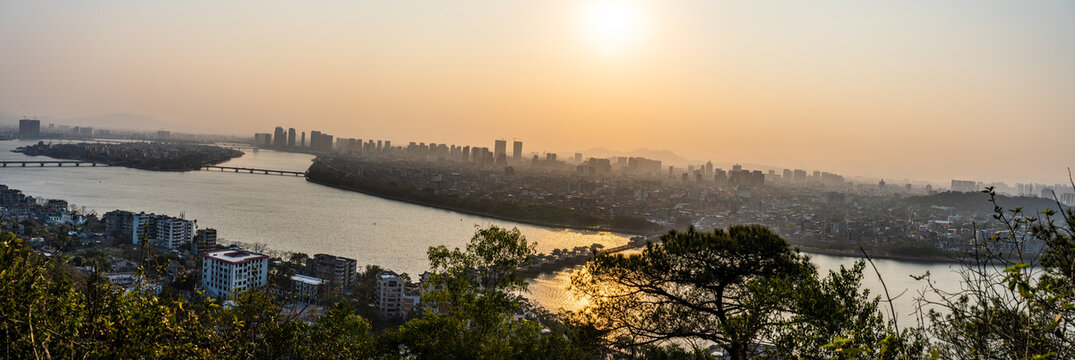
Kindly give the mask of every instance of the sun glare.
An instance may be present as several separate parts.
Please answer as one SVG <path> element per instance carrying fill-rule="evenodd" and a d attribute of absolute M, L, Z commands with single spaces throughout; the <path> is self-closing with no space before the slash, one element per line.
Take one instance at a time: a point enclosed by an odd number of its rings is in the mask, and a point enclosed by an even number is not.
<path fill-rule="evenodd" d="M 642 7 L 638 2 L 627 0 L 593 0 L 584 4 L 580 12 L 580 27 L 583 33 L 587 46 L 605 55 L 619 55 L 638 42 L 645 24 Z"/>

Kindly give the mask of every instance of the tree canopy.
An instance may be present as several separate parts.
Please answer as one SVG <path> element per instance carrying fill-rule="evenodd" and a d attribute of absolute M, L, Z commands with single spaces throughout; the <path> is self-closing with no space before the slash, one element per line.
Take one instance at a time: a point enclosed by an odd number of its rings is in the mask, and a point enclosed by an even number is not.
<path fill-rule="evenodd" d="M 790 248 L 786 241 L 762 226 L 732 226 L 728 230 L 669 232 L 637 254 L 600 254 L 572 279 L 572 287 L 592 304 L 578 315 L 598 328 L 609 332 L 621 347 L 667 342 L 674 339 L 707 341 L 721 346 L 727 355 L 737 359 L 744 359 L 763 352 L 800 356 L 821 354 L 821 347 L 837 336 L 867 336 L 866 341 L 876 341 L 876 334 L 885 332 L 883 322 L 877 310 L 877 301 L 860 289 L 863 263 L 831 274 L 822 281 L 807 257 Z"/>

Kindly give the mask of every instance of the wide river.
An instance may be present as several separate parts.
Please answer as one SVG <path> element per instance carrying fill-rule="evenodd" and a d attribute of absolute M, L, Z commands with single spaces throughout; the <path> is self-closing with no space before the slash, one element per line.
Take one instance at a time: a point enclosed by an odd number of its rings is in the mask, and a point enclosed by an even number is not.
<path fill-rule="evenodd" d="M 360 265 L 372 264 L 415 275 L 427 270 L 426 250 L 432 246 L 461 247 L 469 240 L 477 226 L 518 227 L 529 240 L 537 242 L 538 252 L 600 243 L 608 247 L 627 243 L 627 235 L 622 234 L 541 227 L 476 216 L 389 200 L 310 183 L 299 177 L 204 171 L 182 172 L 156 172 L 117 167 L 16 167 L 0 168 L 0 183 L 36 197 L 67 200 L 72 204 L 100 214 L 116 209 L 151 212 L 195 219 L 198 227 L 217 228 L 222 242 L 264 243 L 272 250 L 283 252 L 324 253 L 355 258 Z M 959 277 L 953 264 L 874 260 L 893 296 L 903 294 L 895 302 L 902 325 L 914 319 L 914 297 L 927 284 L 909 277 L 929 272 L 941 288 L 958 289 Z M 530 298 L 549 309 L 577 309 L 584 304 L 566 290 L 573 269 L 535 278 L 530 285 Z M 312 155 L 261 150 L 247 154 L 222 165 L 302 171 L 310 165 Z M 855 262 L 856 258 L 811 255 L 822 273 Z M 39 159 L 10 151 L 30 141 L 0 141 L 0 160 L 26 160 Z M 880 282 L 872 271 L 868 271 L 863 282 L 875 294 L 883 294 Z"/>

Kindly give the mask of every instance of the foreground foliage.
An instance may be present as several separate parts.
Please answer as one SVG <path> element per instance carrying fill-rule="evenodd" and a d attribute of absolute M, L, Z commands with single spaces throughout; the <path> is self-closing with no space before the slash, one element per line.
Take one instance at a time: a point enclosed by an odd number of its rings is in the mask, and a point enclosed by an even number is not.
<path fill-rule="evenodd" d="M 821 357 L 824 345 L 839 337 L 866 344 L 880 343 L 888 334 L 878 309 L 878 298 L 872 298 L 860 285 L 864 264 L 860 261 L 850 269 L 842 268 L 821 279 L 807 257 L 791 249 L 783 239 L 761 226 L 732 226 L 726 231 L 699 232 L 692 228 L 682 233 L 673 231 L 663 236 L 660 243 L 650 244 L 639 255 L 599 255 L 571 280 L 573 288 L 591 299 L 591 306 L 578 315 L 584 320 L 618 338 L 612 345 L 623 348 L 672 340 L 702 340 L 719 345 L 727 356 L 738 360 L 762 355 L 785 357 Z M 894 354 L 902 351 L 903 343 L 896 342 L 897 346 L 883 350 Z"/>
<path fill-rule="evenodd" d="M 87 279 L 76 279 L 63 263 L 34 253 L 10 233 L 0 235 L 0 333 L 4 344 L 0 354 L 9 359 L 34 358 L 203 358 L 226 359 L 269 358 L 360 358 L 370 356 L 373 346 L 368 324 L 342 304 L 330 308 L 324 316 L 311 323 L 292 321 L 281 315 L 280 308 L 263 293 L 249 292 L 240 297 L 234 307 L 225 307 L 201 297 L 190 303 L 136 292 L 126 292 L 107 286 L 101 278 L 92 275 Z"/>
<path fill-rule="evenodd" d="M 928 313 L 928 326 L 935 337 L 938 352 L 943 358 L 960 359 L 1075 359 L 1075 240 L 1075 210 L 1056 204 L 1061 213 L 1048 209 L 1036 214 L 1027 214 L 1020 208 L 1005 210 L 991 187 L 985 191 L 994 207 L 994 219 L 1006 226 L 1006 230 L 975 239 L 976 255 L 965 262 L 961 270 L 963 286 L 960 292 L 947 292 L 931 286 L 922 298 L 923 303 L 933 306 Z M 1040 254 L 1026 250 L 1032 246 L 1043 246 Z"/>

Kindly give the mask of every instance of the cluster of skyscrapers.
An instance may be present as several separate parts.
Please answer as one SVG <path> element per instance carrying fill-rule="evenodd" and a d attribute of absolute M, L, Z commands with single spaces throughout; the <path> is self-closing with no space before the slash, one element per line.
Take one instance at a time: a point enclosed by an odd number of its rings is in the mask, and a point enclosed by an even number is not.
<path fill-rule="evenodd" d="M 333 136 L 316 130 L 310 132 L 309 141 L 307 141 L 307 136 L 306 132 L 297 132 L 295 128 L 289 128 L 285 131 L 283 127 L 277 126 L 272 133 L 256 133 L 254 137 L 254 145 L 258 147 L 281 149 L 300 149 L 321 152 L 330 152 L 338 149 L 338 145 Z M 345 139 L 339 139 L 339 144 L 346 143 Z"/>

